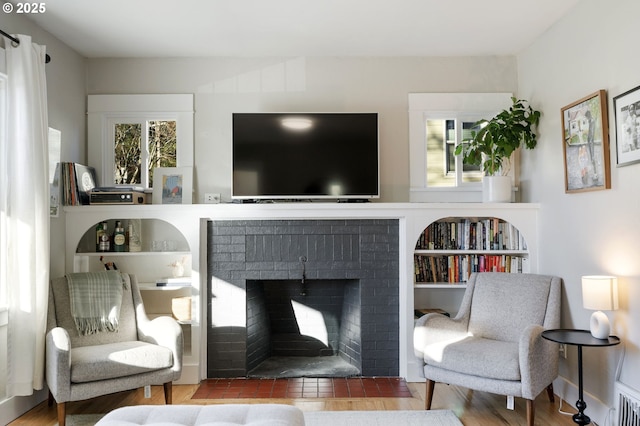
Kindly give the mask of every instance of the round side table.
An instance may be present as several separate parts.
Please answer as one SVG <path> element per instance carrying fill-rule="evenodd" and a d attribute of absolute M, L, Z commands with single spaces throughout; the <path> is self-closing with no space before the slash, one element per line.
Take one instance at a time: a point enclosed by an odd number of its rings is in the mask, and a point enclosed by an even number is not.
<path fill-rule="evenodd" d="M 616 336 L 610 336 L 606 339 L 599 339 L 592 336 L 589 330 L 567 329 L 550 329 L 542 332 L 542 337 L 548 340 L 559 343 L 576 346 L 578 353 L 579 393 L 579 400 L 575 403 L 579 413 L 573 414 L 573 421 L 579 425 L 587 425 L 591 423 L 590 419 L 584 412 L 586 408 L 586 404 L 583 399 L 583 378 L 582 349 L 583 346 L 598 347 L 614 346 L 620 343 L 620 339 Z"/>

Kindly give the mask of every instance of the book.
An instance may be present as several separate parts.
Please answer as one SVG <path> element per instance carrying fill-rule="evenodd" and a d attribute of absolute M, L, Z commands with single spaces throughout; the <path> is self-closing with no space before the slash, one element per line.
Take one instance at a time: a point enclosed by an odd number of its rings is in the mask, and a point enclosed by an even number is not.
<path fill-rule="evenodd" d="M 96 173 L 94 168 L 80 164 L 74 163 L 75 180 L 78 199 L 80 205 L 90 205 L 90 191 L 96 187 Z"/>

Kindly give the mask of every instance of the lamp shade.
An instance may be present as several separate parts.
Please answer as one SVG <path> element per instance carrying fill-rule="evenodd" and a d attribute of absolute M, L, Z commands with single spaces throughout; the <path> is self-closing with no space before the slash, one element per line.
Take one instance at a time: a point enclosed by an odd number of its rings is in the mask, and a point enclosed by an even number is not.
<path fill-rule="evenodd" d="M 582 276 L 582 285 L 583 307 L 590 310 L 614 310 L 618 309 L 618 295 L 617 278 L 612 276 L 592 276 Z"/>

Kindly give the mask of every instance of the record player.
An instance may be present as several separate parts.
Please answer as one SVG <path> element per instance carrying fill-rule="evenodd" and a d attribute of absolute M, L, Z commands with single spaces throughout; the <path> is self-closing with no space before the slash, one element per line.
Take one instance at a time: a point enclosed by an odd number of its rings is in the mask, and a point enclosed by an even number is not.
<path fill-rule="evenodd" d="M 144 189 L 140 187 L 95 187 L 90 192 L 90 205 L 101 204 L 103 205 L 108 204 L 145 204 L 145 197 Z"/>

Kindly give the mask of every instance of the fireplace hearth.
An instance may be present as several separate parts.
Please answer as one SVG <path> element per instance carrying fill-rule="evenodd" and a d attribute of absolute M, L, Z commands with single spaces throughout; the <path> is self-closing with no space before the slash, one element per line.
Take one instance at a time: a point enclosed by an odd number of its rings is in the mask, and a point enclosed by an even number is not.
<path fill-rule="evenodd" d="M 291 363 L 297 357 L 310 365 L 316 364 L 314 358 L 337 359 L 347 365 L 349 372 L 337 375 L 397 376 L 399 372 L 399 310 L 398 219 L 358 220 L 296 220 L 208 221 L 208 272 L 207 377 L 246 377 L 269 359 L 284 359 Z"/>

